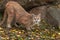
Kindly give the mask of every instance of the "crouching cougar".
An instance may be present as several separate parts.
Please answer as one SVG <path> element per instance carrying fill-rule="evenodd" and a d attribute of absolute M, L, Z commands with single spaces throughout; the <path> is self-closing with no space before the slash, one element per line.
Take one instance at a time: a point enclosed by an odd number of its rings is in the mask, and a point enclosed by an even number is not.
<path fill-rule="evenodd" d="M 14 25 L 16 23 L 23 24 L 27 30 L 31 30 L 31 28 L 33 24 L 33 15 L 28 13 L 28 12 L 25 11 L 21 5 L 16 2 L 12 1 L 9 1 L 6 5 L 6 9 L 5 10 L 3 19 L 0 23 L 1 26 L 4 22 L 6 18 L 7 19 L 6 22 L 7 20 L 6 25 L 6 27 L 11 28 L 12 26 L 11 25 L 13 21 Z M 6 16 L 7 16 L 8 17 L 6 17 Z"/>

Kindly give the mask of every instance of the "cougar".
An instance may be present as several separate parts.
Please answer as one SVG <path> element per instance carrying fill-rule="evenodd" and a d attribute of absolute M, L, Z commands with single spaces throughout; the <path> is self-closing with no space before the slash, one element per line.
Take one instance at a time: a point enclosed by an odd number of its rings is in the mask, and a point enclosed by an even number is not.
<path fill-rule="evenodd" d="M 38 24 L 40 22 L 40 17 L 39 16 L 40 16 L 40 14 L 37 15 L 34 15 L 34 13 L 33 14 L 31 14 L 24 10 L 24 8 L 16 2 L 13 1 L 10 1 L 6 4 L 6 8 L 4 13 L 4 16 L 2 22 L 0 22 L 0 25 L 2 25 L 5 21 L 6 20 L 7 22 L 6 22 L 6 25 L 9 28 L 13 27 L 11 25 L 13 23 L 15 25 L 16 23 L 23 24 L 27 30 L 31 30 L 31 28 L 33 26 L 34 23 L 34 25 L 37 23 Z M 35 19 L 33 19 L 37 17 L 38 19 L 37 19 L 36 21 L 34 21 Z M 38 22 L 36 22 L 37 20 Z M 7 20 L 6 20 L 7 19 Z M 39 20 L 39 21 L 38 20 Z M 36 23 L 35 22 L 36 22 Z"/>
<path fill-rule="evenodd" d="M 9 28 L 11 28 L 12 21 L 13 23 L 14 21 L 14 25 L 17 21 L 17 23 L 21 23 L 21 24 L 25 25 L 25 27 L 29 30 L 30 29 L 31 19 L 31 15 L 27 12 L 25 11 L 21 5 L 16 2 L 12 1 L 9 1 L 6 5 L 6 10 L 5 8 L 4 16 L 2 22 L 0 22 L 0 26 L 1 25 L 4 23 L 5 19 L 7 22 L 6 26 Z M 8 17 L 6 17 L 6 16 L 7 16 Z M 6 19 L 7 18 L 7 21 Z M 14 19 L 14 20 L 13 21 L 13 19 Z"/>

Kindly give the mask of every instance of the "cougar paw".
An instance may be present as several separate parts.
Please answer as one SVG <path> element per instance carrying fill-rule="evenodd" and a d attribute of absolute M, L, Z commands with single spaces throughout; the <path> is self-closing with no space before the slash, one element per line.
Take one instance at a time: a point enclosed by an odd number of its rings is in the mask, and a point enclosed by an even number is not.
<path fill-rule="evenodd" d="M 29 27 L 25 28 L 29 31 L 31 31 L 31 28 Z"/>
<path fill-rule="evenodd" d="M 6 26 L 9 28 L 11 28 L 11 25 L 9 24 Z"/>

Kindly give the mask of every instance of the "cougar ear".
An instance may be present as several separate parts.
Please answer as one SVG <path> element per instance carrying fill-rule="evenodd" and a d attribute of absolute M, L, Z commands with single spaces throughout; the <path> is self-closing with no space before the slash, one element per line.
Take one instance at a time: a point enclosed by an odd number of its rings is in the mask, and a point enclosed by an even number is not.
<path fill-rule="evenodd" d="M 33 18 L 35 15 L 35 14 L 31 14 Z"/>

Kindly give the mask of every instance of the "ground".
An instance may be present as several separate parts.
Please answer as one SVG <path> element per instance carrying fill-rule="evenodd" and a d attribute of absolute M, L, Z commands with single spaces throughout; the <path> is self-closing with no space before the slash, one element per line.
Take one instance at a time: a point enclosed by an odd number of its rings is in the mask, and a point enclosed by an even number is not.
<path fill-rule="evenodd" d="M 42 21 L 42 23 L 39 28 L 37 25 L 35 25 L 33 30 L 31 31 L 27 31 L 23 29 L 19 28 L 13 27 L 10 29 L 9 34 L 5 34 L 8 32 L 5 28 L 1 27 L 0 28 L 0 38 L 3 40 L 10 40 L 8 39 L 13 40 L 60 40 L 60 31 L 55 29 L 52 27 L 53 28 L 49 27 L 52 26 L 48 24 L 44 21 Z M 9 35 L 10 35 L 10 36 L 9 37 Z"/>

